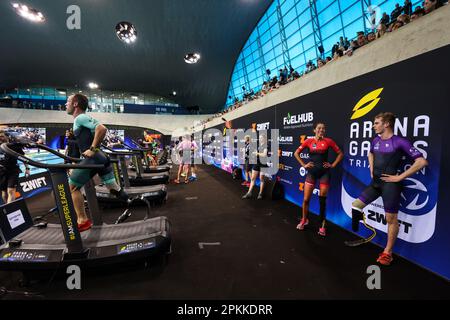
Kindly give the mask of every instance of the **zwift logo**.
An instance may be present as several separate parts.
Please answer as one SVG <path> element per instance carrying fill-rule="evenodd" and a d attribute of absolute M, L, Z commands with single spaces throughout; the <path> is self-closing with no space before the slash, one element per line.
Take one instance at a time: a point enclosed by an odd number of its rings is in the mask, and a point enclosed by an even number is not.
<path fill-rule="evenodd" d="M 351 120 L 357 119 L 363 117 L 376 107 L 376 105 L 380 102 L 381 98 L 379 97 L 384 88 L 379 88 L 367 94 L 362 98 L 358 102 L 353 109 L 353 114 L 351 118 Z"/>
<path fill-rule="evenodd" d="M 45 178 L 46 177 L 41 177 L 36 179 L 20 183 L 20 184 L 22 188 L 23 192 L 29 192 L 33 190 L 35 190 L 47 185 Z"/>

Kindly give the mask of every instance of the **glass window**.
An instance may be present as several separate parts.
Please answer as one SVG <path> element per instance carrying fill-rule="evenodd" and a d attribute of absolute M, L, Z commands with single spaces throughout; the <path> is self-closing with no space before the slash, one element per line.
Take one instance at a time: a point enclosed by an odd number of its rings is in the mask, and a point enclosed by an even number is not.
<path fill-rule="evenodd" d="M 278 34 L 272 38 L 272 45 L 275 46 L 279 45 L 281 42 L 281 36 L 282 35 Z"/>
<path fill-rule="evenodd" d="M 320 1 L 315 1 L 316 5 L 317 12 L 319 13 L 319 14 L 329 6 L 334 0 L 318 0 Z"/>
<path fill-rule="evenodd" d="M 320 13 L 318 15 L 319 23 L 321 26 L 324 25 L 338 15 L 339 15 L 339 7 L 338 2 L 335 2 L 329 6 Z M 323 1 L 318 1 L 321 2 Z"/>
<path fill-rule="evenodd" d="M 342 12 L 349 7 L 356 3 L 359 3 L 360 5 L 360 0 L 339 0 L 340 8 L 342 11 Z M 372 4 L 374 1 L 372 0 Z"/>
<path fill-rule="evenodd" d="M 342 13 L 342 17 L 343 25 L 346 26 L 357 18 L 362 16 L 362 9 L 361 4 L 359 1 L 356 3 L 345 11 L 345 12 Z"/>
<path fill-rule="evenodd" d="M 292 48 L 301 42 L 300 32 L 297 32 L 292 35 L 292 36 L 287 39 L 286 43 L 288 48 Z"/>
<path fill-rule="evenodd" d="M 305 57 L 306 61 L 312 60 L 315 64 L 315 62 L 317 58 L 316 48 L 314 47 L 312 47 L 312 48 L 306 51 L 305 53 Z"/>
<path fill-rule="evenodd" d="M 273 50 L 271 50 L 266 54 L 264 55 L 264 59 L 265 61 L 269 61 L 273 59 L 274 58 L 274 54 Z"/>
<path fill-rule="evenodd" d="M 300 55 L 303 51 L 303 47 L 301 43 L 296 44 L 298 45 L 293 46 L 289 46 L 289 55 L 290 57 L 294 57 Z"/>
<path fill-rule="evenodd" d="M 310 21 L 301 28 L 301 34 L 303 39 L 307 38 L 307 37 L 313 33 L 313 31 L 312 22 Z"/>
<path fill-rule="evenodd" d="M 356 38 L 357 32 L 364 30 L 363 19 L 361 18 L 359 18 L 351 24 L 344 29 L 346 37 L 348 37 L 349 40 Z"/>
<path fill-rule="evenodd" d="M 329 22 L 325 25 L 321 27 L 321 33 L 322 39 L 324 39 L 337 32 L 338 31 L 342 30 L 342 26 L 340 17 L 339 16 Z"/>
<path fill-rule="evenodd" d="M 270 27 L 272 27 L 276 25 L 278 25 L 278 16 L 276 12 L 274 12 L 268 19 L 268 23 Z"/>
<path fill-rule="evenodd" d="M 308 1 L 303 0 L 299 0 L 296 5 L 296 9 L 298 14 L 302 14 L 303 12 L 307 10 L 309 11 L 309 5 Z"/>
<path fill-rule="evenodd" d="M 291 35 L 299 30 L 299 28 L 297 20 L 294 20 L 292 23 L 287 26 L 285 26 L 285 34 L 286 38 L 289 38 Z"/>
<path fill-rule="evenodd" d="M 311 35 L 304 39 L 303 42 L 303 46 L 305 50 L 309 50 L 308 49 L 315 46 L 314 37 L 314 36 L 312 33 Z"/>
<path fill-rule="evenodd" d="M 281 4 L 280 8 L 281 8 L 282 15 L 285 15 L 290 9 L 294 7 L 295 3 L 295 0 L 286 0 Z"/>
<path fill-rule="evenodd" d="M 295 8 L 292 8 L 283 18 L 283 22 L 284 26 L 286 26 L 290 24 L 297 16 Z"/>
<path fill-rule="evenodd" d="M 302 54 L 292 59 L 291 60 L 291 64 L 294 69 L 299 72 L 301 70 L 299 69 L 301 65 L 305 64 L 305 62 L 304 55 Z"/>

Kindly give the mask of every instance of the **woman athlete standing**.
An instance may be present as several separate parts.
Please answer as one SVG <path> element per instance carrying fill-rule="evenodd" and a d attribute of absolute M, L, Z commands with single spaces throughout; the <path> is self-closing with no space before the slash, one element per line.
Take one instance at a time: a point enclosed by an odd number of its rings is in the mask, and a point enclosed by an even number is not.
<path fill-rule="evenodd" d="M 320 213 L 320 222 L 319 235 L 326 236 L 325 221 L 326 223 L 326 198 L 328 193 L 330 176 L 329 170 L 336 167 L 339 162 L 343 159 L 343 153 L 333 140 L 325 137 L 326 125 L 319 122 L 314 125 L 314 130 L 315 136 L 304 141 L 300 147 L 295 152 L 295 157 L 302 167 L 308 170 L 304 191 L 304 198 L 302 208 L 302 218 L 296 229 L 303 230 L 305 226 L 309 224 L 308 216 L 310 199 L 312 194 L 317 180 L 319 181 L 320 195 L 319 193 Z M 330 147 L 338 154 L 335 160 L 331 165 L 328 161 L 328 151 Z M 300 154 L 305 149 L 309 149 L 309 157 L 310 161 L 306 163 L 301 159 Z"/>

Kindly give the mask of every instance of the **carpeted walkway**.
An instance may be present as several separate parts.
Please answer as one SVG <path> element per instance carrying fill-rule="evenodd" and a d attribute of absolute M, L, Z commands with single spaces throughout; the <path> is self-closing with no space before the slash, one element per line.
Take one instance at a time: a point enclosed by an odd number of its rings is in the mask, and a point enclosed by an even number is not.
<path fill-rule="evenodd" d="M 38 288 L 45 291 L 44 298 L 57 299 L 274 299 L 436 299 L 449 297 L 449 282 L 396 256 L 393 266 L 382 268 L 381 277 L 382 290 L 368 290 L 366 284 L 368 276 L 366 272 L 367 267 L 374 264 L 380 248 L 370 244 L 356 248 L 347 248 L 342 242 L 352 237 L 350 233 L 330 224 L 327 230 L 329 234 L 325 239 L 317 235 L 317 220 L 313 215 L 311 227 L 303 232 L 296 230 L 297 218 L 300 209 L 286 201 L 256 200 L 240 200 L 245 190 L 226 173 L 212 167 L 202 166 L 199 171 L 199 180 L 191 184 L 169 185 L 169 198 L 166 204 L 156 210 L 155 214 L 168 216 L 172 223 L 173 251 L 164 269 L 136 267 L 119 268 L 92 273 L 83 273 L 82 290 L 75 292 L 67 290 L 64 279 L 56 279 L 47 289 L 44 285 Z M 0 272 L 0 283 L 11 289 L 18 289 L 16 285 L 17 274 Z M 120 210 L 109 210 L 105 215 L 105 221 L 113 221 L 118 215 Z M 40 204 L 40 210 L 45 210 L 42 199 L 29 206 Z M 220 245 L 204 245 L 202 250 L 198 243 L 220 243 Z M 6 295 L 8 299 L 18 298 L 13 295 Z M 134 218 L 141 217 L 141 213 L 135 213 Z"/>

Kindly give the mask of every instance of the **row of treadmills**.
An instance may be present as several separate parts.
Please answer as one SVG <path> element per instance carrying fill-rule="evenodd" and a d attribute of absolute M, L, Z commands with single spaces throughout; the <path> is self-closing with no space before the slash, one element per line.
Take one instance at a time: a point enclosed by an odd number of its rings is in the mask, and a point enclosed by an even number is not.
<path fill-rule="evenodd" d="M 50 224 L 43 220 L 34 220 L 28 211 L 24 198 L 0 207 L 0 270 L 9 270 L 27 272 L 58 269 L 71 265 L 83 267 L 93 267 L 110 265 L 137 260 L 149 261 L 154 257 L 170 253 L 171 249 L 170 223 L 167 217 L 154 215 L 154 206 L 165 202 L 167 198 L 167 184 L 169 180 L 170 164 L 150 166 L 147 155 L 148 149 L 125 146 L 120 149 L 102 148 L 108 154 L 117 180 L 129 195 L 129 199 L 120 199 L 111 194 L 105 186 L 95 184 L 93 178 L 84 188 L 85 201 L 88 207 L 87 211 L 93 222 L 93 227 L 82 233 L 78 231 L 76 214 L 74 209 L 67 177 L 67 170 L 76 168 L 85 169 L 101 169 L 104 165 L 79 165 L 80 159 L 72 159 L 43 145 L 33 144 L 22 144 L 26 148 L 39 148 L 72 163 L 66 164 L 48 164 L 35 161 L 12 150 L 11 144 L 2 144 L 0 148 L 4 152 L 31 166 L 47 169 L 51 179 L 56 208 L 53 209 L 59 216 L 60 224 Z M 113 225 L 104 223 L 99 207 L 120 206 L 125 210 Z M 126 222 L 134 209 L 140 205 L 146 207 L 147 214 L 143 220 Z"/>

